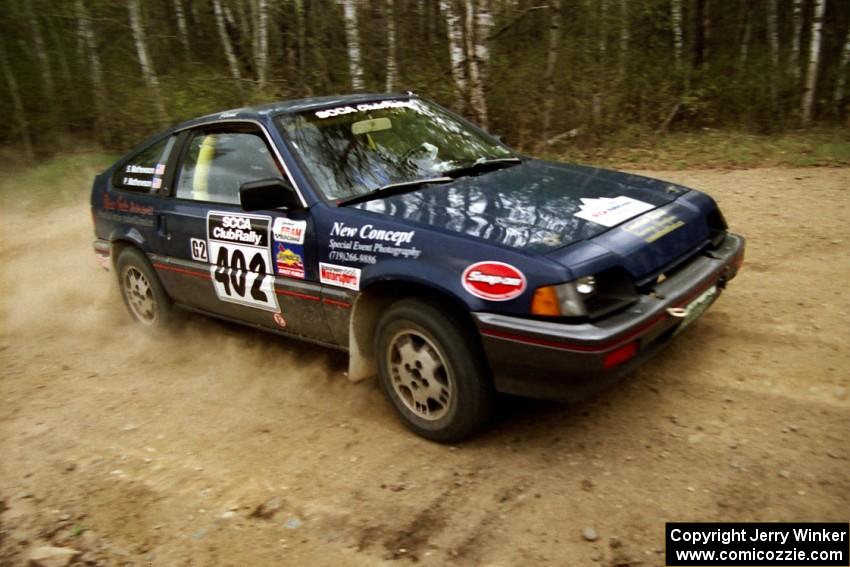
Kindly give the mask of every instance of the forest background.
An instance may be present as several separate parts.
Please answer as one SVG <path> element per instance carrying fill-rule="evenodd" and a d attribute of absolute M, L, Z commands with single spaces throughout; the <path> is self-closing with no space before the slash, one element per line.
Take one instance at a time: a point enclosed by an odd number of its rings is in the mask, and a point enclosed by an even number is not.
<path fill-rule="evenodd" d="M 6 127 L 0 130 L 0 147 L 27 162 L 82 149 L 119 153 L 164 127 L 206 113 L 275 100 L 351 92 L 414 91 L 458 111 L 521 150 L 539 155 L 674 166 L 681 159 L 687 165 L 788 163 L 793 165 L 849 163 L 850 2 L 843 0 L 419 0 L 122 0 L 0 0 L 0 102 Z"/>

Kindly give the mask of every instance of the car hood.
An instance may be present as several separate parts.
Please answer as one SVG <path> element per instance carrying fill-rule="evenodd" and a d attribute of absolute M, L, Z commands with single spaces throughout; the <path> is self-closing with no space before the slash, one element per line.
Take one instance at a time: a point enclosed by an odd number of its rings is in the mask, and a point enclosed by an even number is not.
<path fill-rule="evenodd" d="M 447 184 L 426 186 L 416 191 L 361 203 L 353 207 L 465 234 L 510 247 L 542 253 L 599 235 L 612 227 L 576 215 L 589 216 L 588 211 L 607 199 L 626 198 L 631 211 L 618 224 L 645 212 L 663 206 L 686 192 L 686 188 L 663 181 L 625 173 L 590 167 L 533 160 L 526 160 L 522 164 L 472 177 L 464 177 Z M 638 206 L 628 200 L 638 201 Z"/>

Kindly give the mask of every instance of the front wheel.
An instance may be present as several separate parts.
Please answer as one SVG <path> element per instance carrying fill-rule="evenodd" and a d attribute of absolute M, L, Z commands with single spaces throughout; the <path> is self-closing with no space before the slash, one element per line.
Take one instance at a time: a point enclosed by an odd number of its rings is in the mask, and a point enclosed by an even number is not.
<path fill-rule="evenodd" d="M 381 318 L 377 328 L 375 349 L 382 388 L 407 426 L 420 436 L 439 442 L 454 442 L 467 437 L 482 427 L 492 413 L 493 391 L 481 348 L 461 322 L 433 302 L 418 300 L 402 300 L 392 305 Z"/>
<path fill-rule="evenodd" d="M 141 251 L 135 248 L 126 248 L 120 253 L 116 266 L 121 294 L 125 304 L 133 319 L 147 327 L 154 328 L 162 328 L 167 326 L 171 323 L 172 315 L 172 301 L 162 287 L 156 274 L 147 259 Z"/>

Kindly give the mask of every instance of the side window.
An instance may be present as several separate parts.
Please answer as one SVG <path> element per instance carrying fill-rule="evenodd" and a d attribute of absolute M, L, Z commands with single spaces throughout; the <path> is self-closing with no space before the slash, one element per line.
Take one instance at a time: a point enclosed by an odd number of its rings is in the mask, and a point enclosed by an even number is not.
<path fill-rule="evenodd" d="M 259 134 L 239 132 L 219 132 L 209 133 L 199 132 L 193 136 L 179 173 L 176 196 L 180 198 L 231 204 L 239 204 L 239 188 L 244 182 L 277 177 L 282 177 L 279 169 L 264 140 Z"/>
<path fill-rule="evenodd" d="M 148 193 L 157 191 L 161 189 L 166 167 L 166 163 L 176 137 L 172 136 L 148 147 L 128 160 L 125 165 L 114 174 L 112 182 L 114 186 L 121 189 Z"/>

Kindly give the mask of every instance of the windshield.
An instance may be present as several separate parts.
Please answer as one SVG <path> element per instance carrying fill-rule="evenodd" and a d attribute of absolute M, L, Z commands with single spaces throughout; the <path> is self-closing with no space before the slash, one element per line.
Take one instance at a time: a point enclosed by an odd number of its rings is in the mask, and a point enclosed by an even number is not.
<path fill-rule="evenodd" d="M 486 160 L 512 157 L 512 153 L 500 143 L 434 105 L 418 99 L 391 99 L 284 115 L 278 118 L 280 127 L 325 197 L 331 200 L 349 199 L 391 185 L 409 183 L 441 177 L 443 173 Z"/>

